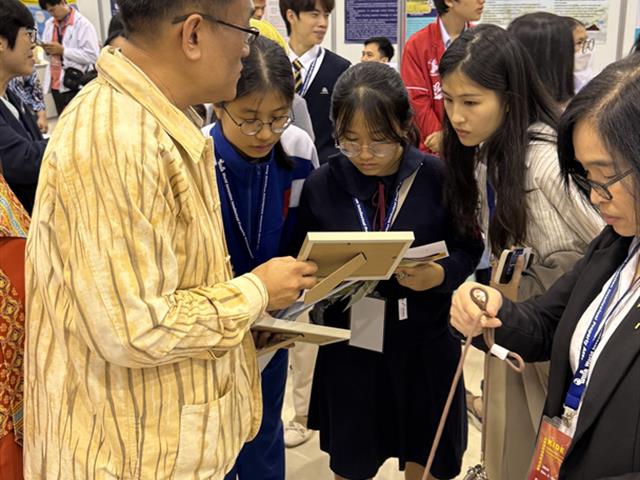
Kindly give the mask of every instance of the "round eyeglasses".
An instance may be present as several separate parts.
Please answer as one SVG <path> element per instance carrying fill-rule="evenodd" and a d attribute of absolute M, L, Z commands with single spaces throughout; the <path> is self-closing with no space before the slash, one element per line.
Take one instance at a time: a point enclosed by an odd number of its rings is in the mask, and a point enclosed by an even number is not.
<path fill-rule="evenodd" d="M 359 143 L 351 141 L 345 141 L 343 142 L 338 142 L 336 146 L 345 156 L 351 158 L 359 156 L 365 148 L 371 155 L 379 158 L 383 158 L 393 154 L 399 144 L 392 142 L 373 142 L 367 145 L 360 145 Z"/>
<path fill-rule="evenodd" d="M 605 183 L 601 183 L 588 179 L 584 175 L 577 172 L 572 172 L 571 176 L 578 186 L 586 192 L 590 194 L 592 189 L 601 197 L 608 201 L 612 201 L 613 196 L 608 189 L 609 187 L 625 178 L 634 171 L 630 169 L 615 176 Z"/>
<path fill-rule="evenodd" d="M 261 131 L 263 127 L 268 126 L 272 133 L 277 134 L 281 134 L 292 124 L 293 120 L 290 115 L 279 116 L 275 118 L 270 122 L 263 122 L 258 119 L 244 120 L 239 122 L 230 114 L 225 105 L 222 108 L 223 110 L 236 126 L 240 128 L 241 133 L 248 136 L 255 136 Z"/>
<path fill-rule="evenodd" d="M 578 52 L 579 51 L 584 54 L 593 52 L 593 51 L 595 47 L 595 39 L 591 38 L 588 38 L 581 41 L 577 44 L 578 48 Z"/>

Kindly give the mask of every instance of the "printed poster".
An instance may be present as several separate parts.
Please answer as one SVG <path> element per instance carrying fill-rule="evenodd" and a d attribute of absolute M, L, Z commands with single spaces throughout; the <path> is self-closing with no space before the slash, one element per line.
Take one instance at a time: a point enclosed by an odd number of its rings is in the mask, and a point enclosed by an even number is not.
<path fill-rule="evenodd" d="M 436 20 L 437 16 L 437 10 L 430 0 L 407 0 L 406 7 L 406 12 L 407 16 L 406 21 L 406 39 L 410 38 L 415 33 Z"/>
<path fill-rule="evenodd" d="M 345 43 L 362 43 L 370 37 L 379 36 L 388 37 L 392 44 L 397 42 L 397 29 L 398 5 L 396 0 L 346 0 L 345 5 Z"/>
<path fill-rule="evenodd" d="M 523 14 L 541 11 L 545 11 L 559 15 L 572 17 L 577 19 L 585 25 L 590 37 L 595 39 L 597 43 L 606 43 L 608 24 L 609 0 L 486 0 L 482 22 L 495 24 L 505 27 L 515 18 Z"/>

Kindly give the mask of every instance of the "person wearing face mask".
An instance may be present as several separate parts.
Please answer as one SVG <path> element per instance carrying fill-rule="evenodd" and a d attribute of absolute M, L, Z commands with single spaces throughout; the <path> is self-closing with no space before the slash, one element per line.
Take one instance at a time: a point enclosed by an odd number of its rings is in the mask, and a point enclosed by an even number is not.
<path fill-rule="evenodd" d="M 408 94 L 398 73 L 382 63 L 364 62 L 349 68 L 337 82 L 332 99 L 332 116 L 337 144 L 341 152 L 309 176 L 302 193 L 295 242 L 300 245 L 308 231 L 413 231 L 416 246 L 446 240 L 450 254 L 448 258 L 410 268 L 399 268 L 393 278 L 378 283 L 373 294 L 347 309 L 345 300 L 326 306 L 322 320 L 326 325 L 344 328 L 371 317 L 357 305 L 369 305 L 384 319 L 382 352 L 339 343 L 320 347 L 315 368 L 309 415 L 309 428 L 320 430 L 320 448 L 330 455 L 330 467 L 337 479 L 371 479 L 388 458 L 397 458 L 407 480 L 418 480 L 423 477 L 427 458 L 460 354 L 460 344 L 447 327 L 447 311 L 452 291 L 473 271 L 482 251 L 482 242 L 477 232 L 458 236 L 449 221 L 451 214 L 442 201 L 443 165 L 436 157 L 423 154 L 413 146 L 417 140 Z M 444 432 L 443 441 L 427 478 L 450 479 L 459 474 L 467 439 L 464 386 L 459 384 Z"/>
<path fill-rule="evenodd" d="M 574 70 L 575 93 L 579 92 L 593 77 L 592 61 L 595 44 L 595 40 L 589 38 L 588 33 L 583 23 L 576 19 L 571 17 L 565 17 L 565 18 L 572 30 L 575 51 Z"/>

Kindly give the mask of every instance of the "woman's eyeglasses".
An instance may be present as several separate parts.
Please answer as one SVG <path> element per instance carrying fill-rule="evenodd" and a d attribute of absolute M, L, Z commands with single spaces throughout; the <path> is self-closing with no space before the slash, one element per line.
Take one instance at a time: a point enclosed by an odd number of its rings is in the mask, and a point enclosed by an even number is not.
<path fill-rule="evenodd" d="M 248 46 L 255 42 L 260 33 L 258 29 L 254 27 L 243 27 L 220 20 L 208 14 L 197 12 L 194 12 L 176 17 L 172 20 L 172 24 L 177 24 L 185 21 L 192 15 L 198 15 L 209 22 L 219 24 L 245 33 L 245 42 Z"/>
<path fill-rule="evenodd" d="M 595 47 L 595 39 L 591 38 L 592 39 L 584 39 L 577 43 L 578 51 L 584 54 L 593 52 L 593 51 Z"/>
<path fill-rule="evenodd" d="M 574 171 L 571 176 L 578 186 L 588 193 L 589 193 L 593 190 L 601 197 L 610 202 L 613 198 L 613 197 L 608 188 L 620 181 L 632 173 L 632 168 L 615 176 L 605 183 L 601 183 L 588 179 L 584 175 Z"/>
<path fill-rule="evenodd" d="M 248 136 L 255 136 L 261 131 L 263 127 L 268 126 L 273 134 L 281 134 L 292 124 L 293 120 L 290 115 L 279 116 L 275 118 L 270 122 L 263 122 L 259 119 L 245 120 L 239 122 L 233 118 L 225 106 L 221 107 L 235 125 L 240 128 L 241 133 Z"/>
<path fill-rule="evenodd" d="M 399 144 L 390 142 L 373 142 L 367 145 L 360 145 L 359 143 L 351 141 L 336 142 L 336 147 L 347 157 L 351 158 L 359 156 L 365 148 L 371 155 L 379 158 L 383 158 L 393 154 Z"/>

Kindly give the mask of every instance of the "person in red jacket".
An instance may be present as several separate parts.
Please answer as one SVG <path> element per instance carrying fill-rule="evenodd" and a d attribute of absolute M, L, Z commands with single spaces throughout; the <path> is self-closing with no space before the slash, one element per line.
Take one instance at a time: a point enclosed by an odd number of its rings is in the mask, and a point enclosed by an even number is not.
<path fill-rule="evenodd" d="M 433 0 L 439 16 L 437 20 L 410 37 L 405 46 L 401 63 L 401 76 L 409 93 L 411 105 L 415 113 L 415 120 L 421 135 L 421 150 L 439 154 L 442 141 L 442 124 L 444 113 L 444 103 L 440 78 L 438 70 L 440 60 L 446 49 L 464 30 L 470 26 L 470 22 L 479 20 L 482 14 L 485 0 Z"/>

